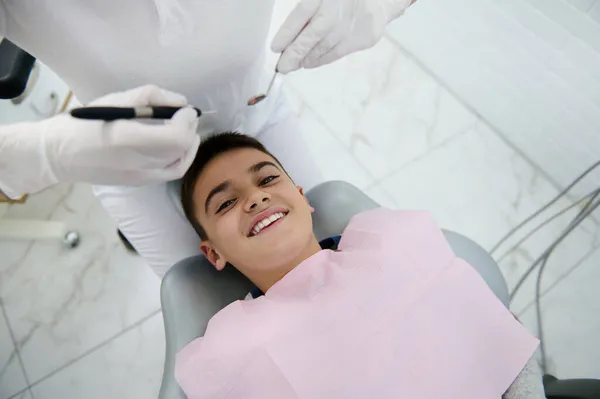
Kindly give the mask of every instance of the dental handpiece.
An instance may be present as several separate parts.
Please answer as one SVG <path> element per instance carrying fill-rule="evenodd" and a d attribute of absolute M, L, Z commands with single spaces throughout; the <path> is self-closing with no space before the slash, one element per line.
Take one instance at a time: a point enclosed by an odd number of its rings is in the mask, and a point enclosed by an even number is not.
<path fill-rule="evenodd" d="M 123 119 L 135 119 L 139 118 L 148 119 L 171 119 L 176 112 L 183 108 L 181 107 L 159 106 L 153 107 L 86 107 L 76 108 L 70 111 L 71 116 L 78 119 L 92 120 L 113 121 Z M 217 111 L 203 111 L 194 107 L 198 117 L 204 115 L 217 113 Z"/>

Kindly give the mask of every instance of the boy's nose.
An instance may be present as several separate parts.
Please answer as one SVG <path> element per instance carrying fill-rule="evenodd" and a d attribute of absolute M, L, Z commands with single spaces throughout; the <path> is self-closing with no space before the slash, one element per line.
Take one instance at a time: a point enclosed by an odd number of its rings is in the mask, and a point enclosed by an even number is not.
<path fill-rule="evenodd" d="M 246 210 L 250 211 L 254 210 L 262 204 L 269 203 L 270 199 L 271 198 L 269 194 L 261 191 L 258 191 L 249 197 L 248 205 Z"/>

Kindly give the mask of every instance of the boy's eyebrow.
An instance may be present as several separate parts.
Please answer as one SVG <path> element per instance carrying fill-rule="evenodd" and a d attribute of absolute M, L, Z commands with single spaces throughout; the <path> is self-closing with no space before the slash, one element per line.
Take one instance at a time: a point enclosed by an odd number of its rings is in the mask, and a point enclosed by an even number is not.
<path fill-rule="evenodd" d="M 248 170 L 248 172 L 253 173 L 255 173 L 259 171 L 263 168 L 267 166 L 272 166 L 278 169 L 280 169 L 276 164 L 270 161 L 263 161 L 251 166 Z"/>
<path fill-rule="evenodd" d="M 218 185 L 211 190 L 206 199 L 205 204 L 205 213 L 208 213 L 208 208 L 213 197 L 219 193 L 227 190 L 231 184 L 230 179 Z M 259 171 L 263 168 L 267 166 L 272 166 L 278 169 L 280 168 L 273 162 L 269 161 L 262 161 L 250 167 L 248 170 L 249 173 L 255 173 Z"/>
<path fill-rule="evenodd" d="M 231 183 L 230 179 L 218 185 L 212 189 L 208 195 L 206 200 L 205 203 L 205 213 L 208 213 L 208 209 L 210 202 L 214 196 L 228 189 L 231 184 Z"/>

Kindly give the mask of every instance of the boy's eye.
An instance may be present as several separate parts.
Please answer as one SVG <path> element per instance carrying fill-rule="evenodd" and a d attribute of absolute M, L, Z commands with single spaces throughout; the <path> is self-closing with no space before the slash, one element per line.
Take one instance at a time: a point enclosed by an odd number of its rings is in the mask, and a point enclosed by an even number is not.
<path fill-rule="evenodd" d="M 265 185 L 270 183 L 279 177 L 280 176 L 268 176 L 260 181 L 260 186 Z"/>
<path fill-rule="evenodd" d="M 217 208 L 217 213 L 218 213 L 224 210 L 229 207 L 235 203 L 235 200 L 233 199 L 231 200 L 229 200 L 220 205 L 218 209 Z"/>

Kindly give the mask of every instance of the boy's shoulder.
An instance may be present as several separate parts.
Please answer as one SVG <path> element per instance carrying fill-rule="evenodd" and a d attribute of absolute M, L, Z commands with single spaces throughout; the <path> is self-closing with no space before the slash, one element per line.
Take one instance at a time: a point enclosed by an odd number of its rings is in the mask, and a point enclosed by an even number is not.
<path fill-rule="evenodd" d="M 393 246 L 401 240 L 420 241 L 429 241 L 433 239 L 444 239 L 441 229 L 429 212 L 417 210 L 393 210 L 386 208 L 378 208 L 357 214 L 351 219 L 343 233 L 339 248 L 341 250 L 362 249 L 370 249 Z"/>
<path fill-rule="evenodd" d="M 395 210 L 383 207 L 377 208 L 358 213 L 351 218 L 346 229 L 345 230 L 351 229 L 355 227 L 368 228 L 372 228 L 379 230 L 382 226 L 393 225 L 399 222 L 410 222 L 415 221 L 437 224 L 430 212 L 422 210 Z"/>

